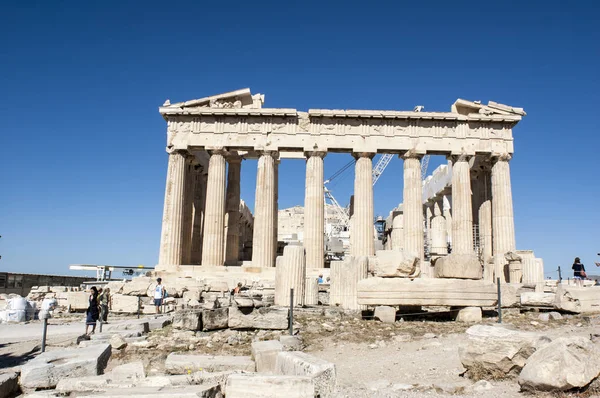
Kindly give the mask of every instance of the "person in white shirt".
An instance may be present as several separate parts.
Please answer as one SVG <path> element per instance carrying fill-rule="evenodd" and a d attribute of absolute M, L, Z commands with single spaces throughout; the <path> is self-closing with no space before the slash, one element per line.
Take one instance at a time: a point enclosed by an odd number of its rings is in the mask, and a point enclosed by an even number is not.
<path fill-rule="evenodd" d="M 165 289 L 163 285 L 161 284 L 162 280 L 163 279 L 159 278 L 157 280 L 157 286 L 155 287 L 154 294 L 154 304 L 156 308 L 156 313 L 159 314 L 161 313 L 161 308 L 165 294 Z"/>

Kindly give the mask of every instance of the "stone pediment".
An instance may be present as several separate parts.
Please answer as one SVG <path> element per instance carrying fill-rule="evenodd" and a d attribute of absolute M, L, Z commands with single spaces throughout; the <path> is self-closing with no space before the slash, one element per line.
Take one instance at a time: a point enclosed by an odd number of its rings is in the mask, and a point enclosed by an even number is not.
<path fill-rule="evenodd" d="M 188 101 L 171 104 L 169 100 L 166 100 L 162 107 L 169 108 L 175 108 L 179 109 L 190 108 L 210 108 L 233 109 L 240 109 L 244 108 L 249 109 L 261 109 L 264 102 L 264 95 L 260 94 L 252 95 L 249 88 L 246 88 L 238 90 Z"/>
<path fill-rule="evenodd" d="M 477 115 L 489 116 L 494 115 L 510 115 L 525 116 L 526 114 L 523 108 L 515 107 L 497 103 L 489 100 L 487 105 L 483 105 L 480 101 L 471 101 L 459 99 L 452 105 L 451 112 L 463 115 L 473 117 Z"/>

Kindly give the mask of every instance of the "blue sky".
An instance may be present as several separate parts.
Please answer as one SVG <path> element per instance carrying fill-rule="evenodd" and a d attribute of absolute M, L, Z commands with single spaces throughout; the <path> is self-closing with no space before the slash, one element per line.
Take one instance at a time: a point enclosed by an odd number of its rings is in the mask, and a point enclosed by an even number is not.
<path fill-rule="evenodd" d="M 600 225 L 599 151 L 600 61 L 600 30 L 594 25 L 599 6 L 592 2 L 533 1 L 495 2 L 440 1 L 400 2 L 307 1 L 297 2 L 111 2 L 42 1 L 6 2 L 0 7 L 0 218 L 0 270 L 66 274 L 70 263 L 153 264 L 157 262 L 166 169 L 166 126 L 157 109 L 165 100 L 182 101 L 245 87 L 266 95 L 266 106 L 299 108 L 409 109 L 422 104 L 428 110 L 447 111 L 457 98 L 498 102 L 526 108 L 528 115 L 515 129 L 515 156 L 511 163 L 518 249 L 532 249 L 545 260 L 547 273 L 561 265 L 568 268 L 576 255 L 591 269 L 600 245 L 597 232 Z M 375 213 L 384 215 L 402 200 L 402 162 L 395 158 L 375 187 Z M 303 203 L 304 162 L 290 159 L 280 166 L 280 208 Z M 242 167 L 242 197 L 253 206 L 256 161 L 245 161 Z M 346 203 L 352 190 L 352 172 L 333 188 L 340 202 Z M 327 177 L 350 160 L 350 155 L 329 155 L 324 163 Z M 445 159 L 432 157 L 430 172 Z"/>

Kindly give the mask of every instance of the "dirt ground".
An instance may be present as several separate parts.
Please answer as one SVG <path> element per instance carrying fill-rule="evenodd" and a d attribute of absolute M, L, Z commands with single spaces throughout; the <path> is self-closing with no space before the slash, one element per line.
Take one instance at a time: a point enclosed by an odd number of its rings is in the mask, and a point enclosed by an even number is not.
<path fill-rule="evenodd" d="M 458 347 L 467 341 L 465 331 L 470 325 L 449 321 L 450 317 L 438 316 L 436 321 L 426 317 L 409 316 L 391 325 L 333 311 L 325 311 L 325 315 L 311 311 L 296 311 L 295 328 L 303 340 L 305 351 L 336 364 L 338 383 L 337 398 L 384 397 L 425 397 L 442 395 L 467 396 L 483 396 L 495 398 L 523 397 L 515 380 L 480 382 L 476 385 L 460 376 L 464 372 L 458 356 Z M 275 339 L 288 331 L 238 331 L 226 330 L 206 333 L 174 330 L 171 326 L 150 333 L 146 340 L 131 344 L 124 350 L 113 354 L 108 370 L 117 365 L 139 359 L 145 363 L 149 375 L 163 373 L 164 358 L 171 352 L 228 355 L 250 355 L 251 341 Z M 537 312 L 521 313 L 510 310 L 503 318 L 504 324 L 517 329 L 541 332 L 552 338 L 577 335 L 589 337 L 600 333 L 600 315 L 591 317 L 567 315 L 561 320 L 539 321 Z M 8 342 L 0 336 L 0 368 L 18 365 L 35 354 L 39 340 Z M 76 336 L 63 334 L 49 337 L 49 350 L 73 344 Z M 488 317 L 482 322 L 489 324 L 497 323 L 497 317 Z M 559 397 L 578 396 L 577 394 L 564 394 Z M 588 393 L 580 396 L 595 396 Z"/>

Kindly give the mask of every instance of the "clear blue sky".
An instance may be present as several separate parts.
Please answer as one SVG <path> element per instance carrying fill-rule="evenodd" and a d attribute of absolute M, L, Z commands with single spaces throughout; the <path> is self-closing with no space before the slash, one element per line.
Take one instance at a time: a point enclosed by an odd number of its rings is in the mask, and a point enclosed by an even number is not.
<path fill-rule="evenodd" d="M 421 104 L 428 110 L 448 111 L 457 98 L 498 102 L 526 108 L 528 115 L 515 129 L 515 155 L 511 164 L 518 249 L 532 249 L 545 260 L 547 273 L 559 265 L 570 268 L 573 258 L 579 255 L 590 270 L 600 251 L 599 169 L 600 31 L 596 25 L 599 6 L 595 2 L 533 1 L 476 2 L 468 1 L 355 2 L 351 1 L 253 2 L 132 2 L 33 1 L 29 2 L 4 2 L 0 9 L 0 241 L 0 270 L 65 274 L 70 263 L 155 264 L 158 256 L 167 156 L 165 152 L 166 125 L 156 109 L 167 99 L 182 101 L 245 87 L 266 95 L 266 106 L 298 108 L 410 109 Z M 395 158 L 375 188 L 375 213 L 384 215 L 402 200 L 402 162 Z M 303 203 L 304 162 L 288 160 L 280 165 L 280 208 Z M 254 201 L 255 161 L 243 163 L 242 197 L 252 206 Z M 333 155 L 326 157 L 326 177 L 350 160 L 350 155 Z M 352 174 L 333 188 L 338 199 L 345 204 L 352 189 Z M 433 157 L 430 171 L 444 159 Z"/>

